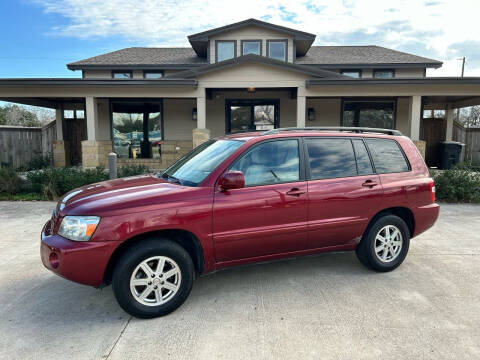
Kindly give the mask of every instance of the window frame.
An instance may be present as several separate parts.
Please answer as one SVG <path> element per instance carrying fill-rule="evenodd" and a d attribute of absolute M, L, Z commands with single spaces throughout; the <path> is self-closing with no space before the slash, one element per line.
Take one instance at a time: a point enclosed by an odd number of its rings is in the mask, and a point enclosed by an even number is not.
<path fill-rule="evenodd" d="M 143 78 L 145 79 L 149 79 L 145 76 L 150 73 L 153 74 L 162 74 L 161 78 L 165 77 L 164 76 L 164 70 L 143 70 Z M 150 78 L 154 80 L 157 78 Z"/>
<path fill-rule="evenodd" d="M 127 79 L 120 78 L 115 78 L 115 74 L 118 73 L 128 73 L 130 77 L 128 79 L 133 79 L 133 71 L 131 70 L 112 70 L 111 73 L 112 79 L 125 80 Z"/>
<path fill-rule="evenodd" d="M 215 40 L 215 63 L 217 63 L 219 62 L 218 57 L 218 44 L 221 43 L 233 43 L 233 57 L 228 59 L 222 60 L 220 61 L 227 61 L 233 59 L 235 59 L 237 56 L 237 40 Z"/>
<path fill-rule="evenodd" d="M 375 69 L 373 69 L 372 74 L 372 78 L 381 79 L 386 79 L 395 78 L 395 69 L 393 68 L 387 68 L 385 69 L 379 68 Z M 381 78 L 376 77 L 375 74 L 378 72 L 386 72 L 388 71 L 392 73 L 392 77 L 384 78 L 383 77 Z"/>
<path fill-rule="evenodd" d="M 249 188 L 268 186 L 281 185 L 285 184 L 302 182 L 307 181 L 306 174 L 306 159 L 305 146 L 304 142 L 303 137 L 286 137 L 282 138 L 277 138 L 262 140 L 253 144 L 244 150 L 233 159 L 227 167 L 225 171 L 218 177 L 216 183 L 218 183 L 218 181 L 223 174 L 224 173 L 230 171 L 233 166 L 244 156 L 245 156 L 251 151 L 255 148 L 261 145 L 269 142 L 276 141 L 297 140 L 298 144 L 299 166 L 299 179 L 294 181 L 285 182 L 269 184 L 261 184 L 246 186 L 243 188 Z"/>
<path fill-rule="evenodd" d="M 288 62 L 288 39 L 267 39 L 266 42 L 266 57 L 268 57 L 270 59 Z M 285 56 L 284 60 L 281 60 L 270 57 L 270 43 L 274 43 L 275 42 L 283 42 L 285 45 Z"/>
<path fill-rule="evenodd" d="M 412 172 L 412 167 L 410 162 L 407 156 L 399 142 L 394 139 L 390 138 L 374 137 L 368 137 L 368 139 L 375 139 L 391 141 L 395 142 L 404 158 L 407 165 L 408 169 L 407 171 L 391 172 L 383 173 L 385 172 L 378 172 L 376 168 L 374 160 L 366 138 L 364 138 L 364 142 L 370 157 L 370 158 L 374 172 L 377 176 L 378 175 L 401 174 L 402 173 Z"/>
<path fill-rule="evenodd" d="M 250 106 L 250 125 L 253 125 L 254 120 L 254 116 L 253 112 L 255 106 L 270 105 L 274 105 L 274 129 L 279 128 L 280 126 L 280 99 L 272 99 L 268 98 L 262 99 L 251 99 L 245 98 L 241 99 L 235 98 L 230 99 L 225 99 L 225 134 L 229 134 L 242 133 L 240 132 L 231 133 L 231 106 Z M 249 128 L 247 132 L 256 131 Z"/>
<path fill-rule="evenodd" d="M 359 76 L 358 77 L 358 78 L 362 78 L 362 69 L 341 69 L 340 72 L 343 75 L 348 72 L 352 73 L 353 72 L 357 72 Z M 348 76 L 347 74 L 346 76 Z"/>
<path fill-rule="evenodd" d="M 365 102 L 373 102 L 371 103 L 380 102 L 393 102 L 393 125 L 392 129 L 396 129 L 397 125 L 397 113 L 398 97 L 375 97 L 361 98 L 356 97 L 348 98 L 350 97 L 345 97 L 341 99 L 340 118 L 340 126 L 344 126 L 344 120 L 345 102 L 356 102 L 360 103 Z M 354 127 L 359 127 L 358 123 L 360 118 L 357 115 L 357 111 L 355 111 L 354 118 Z M 358 114 L 359 115 L 359 111 Z"/>
<path fill-rule="evenodd" d="M 257 55 L 261 56 L 263 55 L 263 44 L 262 39 L 242 39 L 240 45 L 241 43 L 241 56 L 246 55 L 244 52 L 244 47 L 243 47 L 245 43 L 251 43 L 256 42 L 254 43 L 259 43 L 259 54 Z M 258 54 L 254 54 L 256 55 Z"/>

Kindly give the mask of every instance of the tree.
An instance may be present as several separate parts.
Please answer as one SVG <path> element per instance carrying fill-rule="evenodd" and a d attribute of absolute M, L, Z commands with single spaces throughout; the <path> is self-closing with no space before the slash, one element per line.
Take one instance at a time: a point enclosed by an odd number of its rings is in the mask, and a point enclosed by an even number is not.
<path fill-rule="evenodd" d="M 464 125 L 466 127 L 480 126 L 480 105 L 475 105 L 477 106 L 473 106 L 465 108 L 461 108 L 459 112 L 458 113 L 458 121 Z"/>
<path fill-rule="evenodd" d="M 6 125 L 6 119 L 5 115 L 4 110 L 1 106 L 0 109 L 0 125 Z"/>

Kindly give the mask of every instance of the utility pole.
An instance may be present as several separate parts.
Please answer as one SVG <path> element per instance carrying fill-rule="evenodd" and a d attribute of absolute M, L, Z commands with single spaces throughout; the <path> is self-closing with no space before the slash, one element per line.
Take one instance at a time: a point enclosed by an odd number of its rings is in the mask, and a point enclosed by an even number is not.
<path fill-rule="evenodd" d="M 461 77 L 464 77 L 465 62 L 466 58 L 465 55 L 464 57 L 458 59 L 458 60 L 462 60 L 462 64 Z"/>

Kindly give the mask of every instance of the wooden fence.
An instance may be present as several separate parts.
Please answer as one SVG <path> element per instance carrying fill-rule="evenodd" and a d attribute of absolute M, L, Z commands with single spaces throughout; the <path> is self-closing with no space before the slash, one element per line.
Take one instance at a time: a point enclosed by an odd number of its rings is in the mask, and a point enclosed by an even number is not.
<path fill-rule="evenodd" d="M 8 164 L 16 168 L 22 167 L 28 164 L 29 161 L 38 156 L 49 156 L 52 160 L 53 148 L 53 142 L 56 138 L 56 129 L 55 120 L 43 127 L 30 127 L 8 126 L 0 126 L 0 164 Z"/>
<path fill-rule="evenodd" d="M 464 159 L 480 165 L 480 128 L 465 128 L 459 123 L 455 121 L 454 124 L 452 137 L 453 141 L 457 141 L 465 144 L 464 155 L 465 153 Z"/>

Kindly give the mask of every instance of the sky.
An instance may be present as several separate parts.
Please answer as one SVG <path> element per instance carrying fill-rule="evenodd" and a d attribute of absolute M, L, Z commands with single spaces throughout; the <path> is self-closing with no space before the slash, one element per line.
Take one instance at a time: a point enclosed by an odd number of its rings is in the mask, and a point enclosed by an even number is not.
<path fill-rule="evenodd" d="M 0 78 L 27 77 L 81 77 L 80 71 L 72 72 L 65 67 L 67 63 L 127 47 L 138 46 L 188 46 L 187 35 L 254 17 L 261 20 L 317 34 L 315 45 L 379 45 L 442 61 L 445 65 L 439 70 L 428 70 L 427 76 L 461 76 L 461 57 L 466 56 L 465 76 L 480 76 L 480 0 L 317 0 L 292 1 L 282 0 L 243 0 L 239 1 L 197 0 L 177 1 L 163 0 L 0 0 L 0 32 L 3 36 L 0 45 Z"/>

